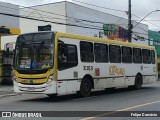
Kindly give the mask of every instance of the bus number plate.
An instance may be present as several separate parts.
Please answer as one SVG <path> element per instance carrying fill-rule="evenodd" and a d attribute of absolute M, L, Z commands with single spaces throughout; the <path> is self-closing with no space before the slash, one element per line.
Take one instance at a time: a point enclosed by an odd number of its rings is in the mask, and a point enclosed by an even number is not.
<path fill-rule="evenodd" d="M 35 88 L 33 87 L 29 87 L 28 90 L 35 90 Z"/>

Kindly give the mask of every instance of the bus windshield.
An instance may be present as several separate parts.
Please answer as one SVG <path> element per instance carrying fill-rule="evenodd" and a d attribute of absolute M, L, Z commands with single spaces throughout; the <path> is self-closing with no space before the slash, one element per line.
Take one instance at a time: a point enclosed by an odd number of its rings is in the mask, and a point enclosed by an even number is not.
<path fill-rule="evenodd" d="M 43 33 L 36 33 L 20 35 L 17 39 L 15 53 L 14 65 L 15 69 L 20 70 L 47 70 L 53 68 L 53 55 L 54 51 L 53 33 L 49 32 L 50 33 L 45 32 Z"/>

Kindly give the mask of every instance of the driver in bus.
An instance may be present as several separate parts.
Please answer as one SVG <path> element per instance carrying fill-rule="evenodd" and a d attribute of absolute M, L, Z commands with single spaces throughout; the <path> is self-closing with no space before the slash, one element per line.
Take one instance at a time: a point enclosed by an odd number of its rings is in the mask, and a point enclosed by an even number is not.
<path fill-rule="evenodd" d="M 42 67 L 43 69 L 51 67 L 51 57 L 48 55 L 44 57 L 46 58 L 44 59 Z"/>

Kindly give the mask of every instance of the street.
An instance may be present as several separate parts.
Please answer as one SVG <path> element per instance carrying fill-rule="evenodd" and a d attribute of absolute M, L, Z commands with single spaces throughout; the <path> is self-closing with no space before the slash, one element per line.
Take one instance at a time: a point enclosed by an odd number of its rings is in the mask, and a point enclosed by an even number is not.
<path fill-rule="evenodd" d="M 81 98 L 76 95 L 74 95 L 60 96 L 55 99 L 51 99 L 45 95 L 33 94 L 29 94 L 4 97 L 0 98 L 0 111 L 72 111 L 71 113 L 63 116 L 62 117 L 66 119 L 65 117 L 68 116 L 68 117 L 73 116 L 72 113 L 74 111 L 102 111 L 96 113 L 91 117 L 80 116 L 78 113 L 77 116 L 75 116 L 79 118 L 72 117 L 67 119 L 80 119 L 84 120 L 97 119 L 103 119 L 109 115 L 110 117 L 114 117 L 115 114 L 117 114 L 117 111 L 134 111 L 133 114 L 136 111 L 159 111 L 160 109 L 159 104 L 160 106 L 160 82 L 156 82 L 156 83 L 145 85 L 144 84 L 143 89 L 139 90 L 130 90 L 126 88 L 117 89 L 112 91 L 105 91 L 93 92 L 91 97 L 83 98 Z M 57 118 L 61 117 L 60 115 L 55 117 L 57 117 Z M 124 117 L 123 119 L 127 119 L 127 116 L 126 118 Z"/>

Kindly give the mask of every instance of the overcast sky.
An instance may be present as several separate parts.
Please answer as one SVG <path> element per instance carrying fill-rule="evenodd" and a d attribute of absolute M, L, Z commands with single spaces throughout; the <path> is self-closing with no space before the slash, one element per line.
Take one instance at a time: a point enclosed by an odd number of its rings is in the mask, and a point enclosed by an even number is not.
<path fill-rule="evenodd" d="M 128 11 L 128 0 L 75 0 L 66 0 L 74 3 L 89 7 L 95 9 L 118 16 L 122 17 L 127 18 L 127 14 L 124 13 L 126 12 L 114 11 L 112 10 L 95 7 L 78 2 L 75 1 L 80 1 L 82 2 L 91 4 L 103 7 L 119 10 L 124 11 Z M 145 16 L 152 11 L 159 9 L 160 9 L 160 0 L 132 0 L 132 19 L 135 20 L 140 20 Z M 61 1 L 65 1 L 63 0 L 0 0 L 1 1 L 6 2 L 23 6 L 31 6 L 44 4 L 48 3 L 52 3 Z M 149 28 L 150 29 L 155 30 L 159 30 L 160 32 L 160 11 L 158 12 L 156 12 L 152 13 L 145 18 L 145 20 L 150 20 L 146 22 L 144 21 L 142 21 L 143 23 L 148 24 Z"/>

